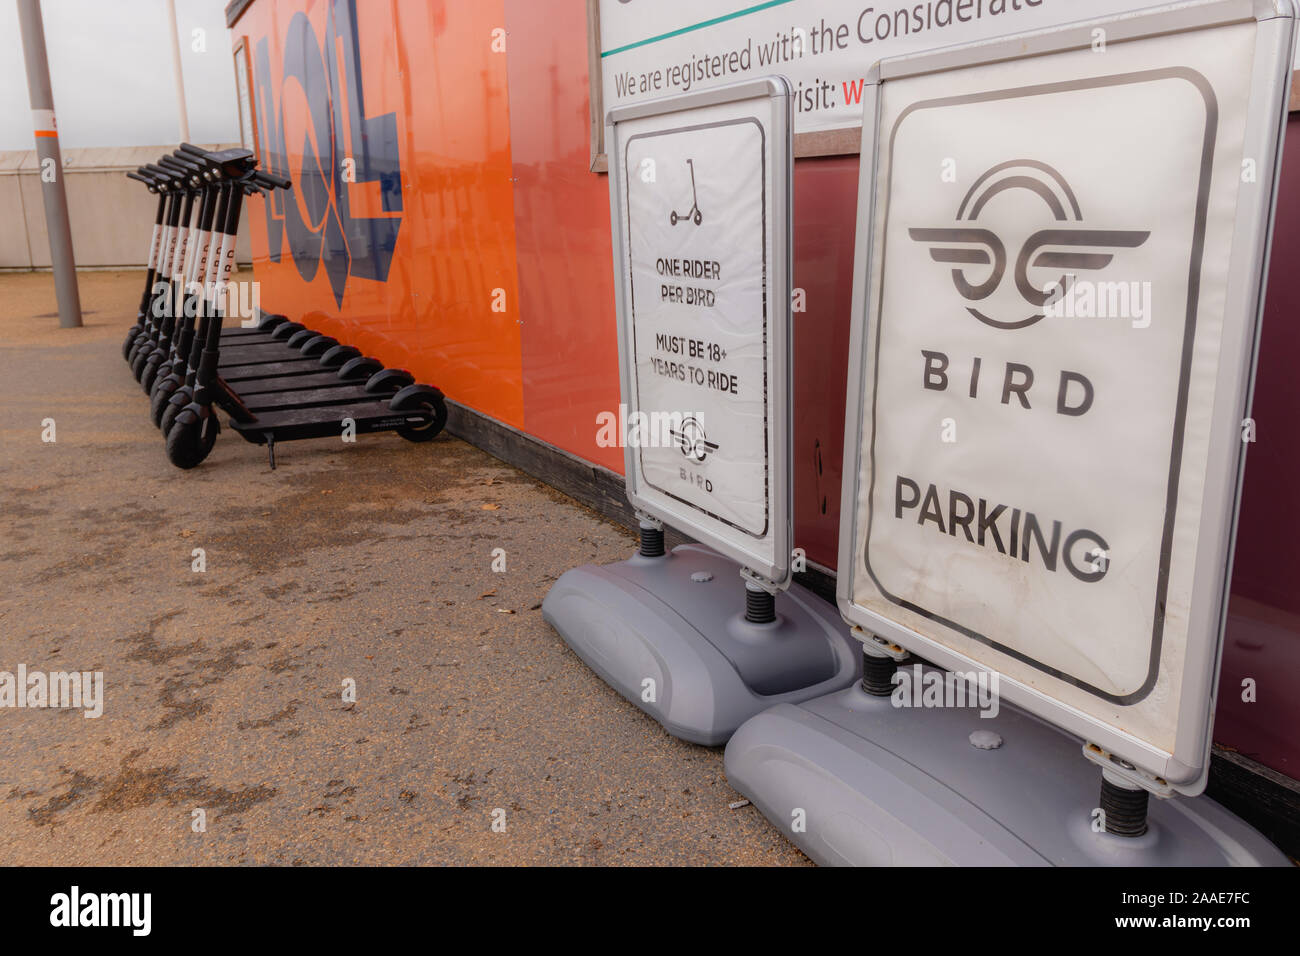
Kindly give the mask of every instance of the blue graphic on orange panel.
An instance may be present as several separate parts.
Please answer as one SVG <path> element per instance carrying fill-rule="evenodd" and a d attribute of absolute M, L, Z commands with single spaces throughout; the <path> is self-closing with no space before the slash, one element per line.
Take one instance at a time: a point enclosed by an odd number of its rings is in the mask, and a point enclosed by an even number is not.
<path fill-rule="evenodd" d="M 361 69 L 355 0 L 331 0 L 323 39 L 304 13 L 294 14 L 286 33 L 283 72 L 272 87 L 268 40 L 264 38 L 257 44 L 254 74 L 254 91 L 262 160 L 275 173 L 290 177 L 307 215 L 303 215 L 295 198 L 278 191 L 265 203 L 270 259 L 280 262 L 286 236 L 290 255 L 303 281 L 311 281 L 323 265 L 336 301 L 340 308 L 349 277 L 386 282 L 401 223 L 402 203 L 401 168 L 395 111 L 368 118 Z M 305 124 L 299 169 L 289 169 L 282 96 L 277 104 L 276 93 L 292 78 L 306 94 Z M 390 215 L 375 218 L 352 216 L 348 182 L 379 184 L 381 211 Z"/>

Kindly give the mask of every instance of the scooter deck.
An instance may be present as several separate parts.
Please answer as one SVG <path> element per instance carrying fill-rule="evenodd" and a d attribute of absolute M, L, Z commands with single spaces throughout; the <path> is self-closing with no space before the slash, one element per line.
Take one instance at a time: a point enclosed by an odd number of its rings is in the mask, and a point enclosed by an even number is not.
<path fill-rule="evenodd" d="M 289 376 L 298 376 L 318 373 L 322 371 L 322 367 L 316 358 L 300 358 L 278 362 L 268 362 L 223 366 L 219 366 L 222 379 L 229 383 L 241 381 L 271 379 Z"/>
<path fill-rule="evenodd" d="M 267 393 L 254 396 L 241 392 L 239 393 L 247 408 L 255 413 L 321 406 L 332 406 L 380 399 L 386 396 L 366 392 L 363 383 L 341 383 L 344 387 L 327 387 Z"/>
<path fill-rule="evenodd" d="M 304 357 L 301 352 L 282 343 L 276 342 L 267 344 L 252 344 L 245 346 L 223 346 L 220 351 L 219 367 L 267 362 L 284 361 Z"/>
<path fill-rule="evenodd" d="M 223 338 L 219 344 L 222 351 L 231 350 L 233 353 L 247 351 L 254 348 L 275 347 L 295 351 L 299 350 L 288 345 L 286 340 L 277 340 L 265 335 L 258 335 L 254 336 L 241 336 L 229 341 Z"/>
<path fill-rule="evenodd" d="M 248 398 L 254 396 L 271 394 L 315 388 L 328 389 L 364 384 L 365 378 L 343 379 L 338 377 L 336 370 L 321 370 L 311 374 L 293 374 L 233 380 L 223 375 L 227 382 L 238 381 L 239 385 L 236 390 L 241 397 Z"/>
<path fill-rule="evenodd" d="M 352 419 L 357 434 L 391 430 L 407 425 L 421 425 L 430 421 L 430 413 L 421 411 L 393 412 L 385 401 L 376 400 L 342 405 L 320 406 L 258 413 L 253 421 L 245 422 L 231 421 L 231 427 L 249 442 L 265 444 L 269 435 L 276 442 L 334 436 L 341 434 L 343 418 Z"/>

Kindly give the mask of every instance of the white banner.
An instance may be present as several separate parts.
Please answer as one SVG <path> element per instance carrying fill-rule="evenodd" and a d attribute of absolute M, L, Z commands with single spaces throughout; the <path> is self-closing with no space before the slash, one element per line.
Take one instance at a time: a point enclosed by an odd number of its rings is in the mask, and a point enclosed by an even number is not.
<path fill-rule="evenodd" d="M 629 490 L 651 512 L 764 573 L 781 577 L 788 564 L 788 462 L 779 425 L 788 399 L 786 348 L 789 306 L 786 133 L 787 98 L 751 97 L 620 121 L 610 167 L 618 166 L 611 201 L 622 237 L 624 289 L 620 320 L 631 427 L 628 437 Z"/>
<path fill-rule="evenodd" d="M 767 495 L 770 475 L 766 365 L 766 200 L 764 128 L 756 118 L 720 119 L 702 125 L 694 114 L 691 129 L 643 134 L 626 140 L 632 304 L 637 408 L 676 416 L 669 426 L 677 441 L 674 448 L 643 444 L 639 451 L 641 472 L 646 484 L 754 537 L 765 537 L 769 515 Z"/>
<path fill-rule="evenodd" d="M 1180 732 L 1203 739 L 1219 621 L 1195 609 L 1198 567 L 1219 575 L 1210 588 L 1222 588 L 1223 542 L 1204 539 L 1205 515 L 1221 516 L 1225 501 L 1210 498 L 1210 476 L 1236 466 L 1241 411 L 1223 427 L 1223 414 L 1242 388 L 1237 356 L 1248 355 L 1256 315 L 1227 311 L 1232 297 L 1258 288 L 1258 261 L 1232 269 L 1237 216 L 1267 213 L 1273 182 L 1246 146 L 1258 28 L 1251 22 L 963 69 L 903 77 L 881 85 L 871 277 L 862 301 L 870 318 L 861 381 L 860 465 L 851 572 L 851 603 L 1156 751 L 1173 754 Z M 1193 669 L 1196 700 L 1184 702 Z"/>
<path fill-rule="evenodd" d="M 1152 7 L 1150 0 L 858 0 L 600 0 L 602 90 L 605 109 L 753 77 L 783 75 L 791 79 L 794 95 L 796 133 L 862 125 L 862 80 L 871 67 L 881 59 Z"/>

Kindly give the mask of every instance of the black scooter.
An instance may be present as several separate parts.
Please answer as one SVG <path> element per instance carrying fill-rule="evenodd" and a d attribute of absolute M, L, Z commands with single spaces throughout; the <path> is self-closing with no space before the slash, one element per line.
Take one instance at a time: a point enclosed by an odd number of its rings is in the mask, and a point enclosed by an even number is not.
<path fill-rule="evenodd" d="M 144 331 L 145 322 L 160 259 L 159 251 L 168 212 L 171 187 L 169 182 L 153 176 L 143 166 L 127 174 L 128 178 L 144 183 L 150 193 L 158 195 L 158 202 L 151 239 L 145 283 L 135 323 L 128 331 L 122 347 L 123 358 L 127 360 L 136 337 Z"/>
<path fill-rule="evenodd" d="M 165 279 L 169 272 L 179 234 L 179 222 L 185 196 L 188 191 L 187 176 L 152 163 L 139 168 L 136 178 L 145 178 L 164 194 L 162 220 L 159 224 L 158 241 L 152 269 L 147 272 L 148 282 L 143 296 L 135 334 L 129 336 L 130 342 L 125 347 L 125 358 L 138 379 L 137 368 L 143 370 L 143 358 L 138 358 L 141 352 L 151 351 L 160 333 L 164 302 L 162 298 L 167 286 Z"/>
<path fill-rule="evenodd" d="M 216 280 L 219 261 L 217 251 L 223 234 L 213 228 L 214 223 L 224 223 L 232 187 L 231 180 L 243 176 L 251 169 L 250 160 L 236 159 L 223 164 L 205 156 L 195 158 L 192 164 L 201 169 L 206 188 L 200 210 L 195 246 L 187 272 L 183 299 L 180 310 L 180 330 L 174 337 L 171 353 L 160 365 L 151 392 L 150 416 L 155 425 L 164 429 L 164 418 L 173 395 L 186 384 L 188 378 L 196 369 L 209 315 L 208 294 Z"/>
<path fill-rule="evenodd" d="M 230 414 L 232 427 L 249 442 L 266 445 L 271 468 L 275 468 L 275 442 L 340 435 L 348 422 L 356 435 L 392 429 L 408 441 L 428 441 L 441 432 L 447 420 L 447 406 L 439 388 L 415 383 L 406 372 L 378 367 L 364 384 L 294 389 L 294 375 L 241 379 L 238 391 L 221 376 L 223 314 L 219 307 L 230 272 L 244 192 L 290 187 L 290 181 L 255 170 L 236 180 L 227 205 L 219 276 L 210 299 L 219 306 L 211 310 L 196 368 L 193 400 L 176 413 L 167 431 L 166 450 L 171 463 L 188 470 L 207 458 L 221 429 L 214 405 Z M 273 330 L 274 338 L 290 331 L 288 341 L 303 349 L 319 349 L 322 337 L 286 322 Z M 374 360 L 362 356 L 349 358 L 335 375 L 346 379 Z M 298 359 L 280 359 L 281 352 L 273 348 L 263 365 L 297 365 Z M 332 345 L 316 359 L 318 363 L 340 346 Z M 174 406 L 183 393 L 177 391 L 168 404 Z M 246 352 L 272 346 L 253 345 Z"/>
<path fill-rule="evenodd" d="M 160 197 L 152 232 L 145 287 L 136 319 L 123 344 L 123 352 L 141 385 L 150 393 L 150 417 L 164 432 L 169 459 L 180 468 L 193 468 L 208 456 L 220 430 L 216 407 L 228 412 L 233 428 L 249 442 L 266 445 L 272 469 L 276 441 L 392 430 L 410 441 L 427 441 L 442 431 L 448 414 L 441 390 L 419 383 L 405 370 L 388 368 L 360 351 L 278 315 L 261 313 L 257 325 L 223 329 L 226 295 L 232 270 L 243 196 L 290 188 L 290 181 L 258 170 L 252 153 L 243 149 L 211 151 L 183 143 L 177 151 L 128 175 Z"/>

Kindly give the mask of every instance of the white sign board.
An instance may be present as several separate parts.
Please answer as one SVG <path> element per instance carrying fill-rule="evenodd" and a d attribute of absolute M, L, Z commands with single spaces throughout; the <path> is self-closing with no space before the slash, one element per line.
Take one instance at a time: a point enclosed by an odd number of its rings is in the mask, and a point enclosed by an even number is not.
<path fill-rule="evenodd" d="M 780 584 L 789 574 L 788 358 L 790 330 L 790 148 L 788 87 L 780 81 L 760 81 L 611 114 L 607 142 L 613 144 L 610 185 L 620 294 L 618 306 L 623 394 L 628 419 L 626 468 L 629 496 L 634 504 Z"/>
<path fill-rule="evenodd" d="M 904 0 L 848 3 L 838 0 L 600 0 L 600 57 L 603 101 L 606 109 L 759 76 L 784 75 L 792 82 L 796 133 L 860 126 L 864 77 L 878 60 L 1148 8 L 1154 0 Z"/>
<path fill-rule="evenodd" d="M 857 345 L 850 386 L 845 463 L 858 462 L 857 484 L 846 482 L 840 594 L 844 616 L 946 666 L 1000 671 L 1004 694 L 1175 785 L 1198 789 L 1206 763 L 1225 586 L 1266 247 L 1292 52 L 1290 18 L 1256 21 L 1251 0 L 1229 1 L 1106 23 L 1104 49 L 1092 29 L 1049 31 L 1014 46 L 999 44 L 885 63 L 869 95 L 858 231 Z"/>

